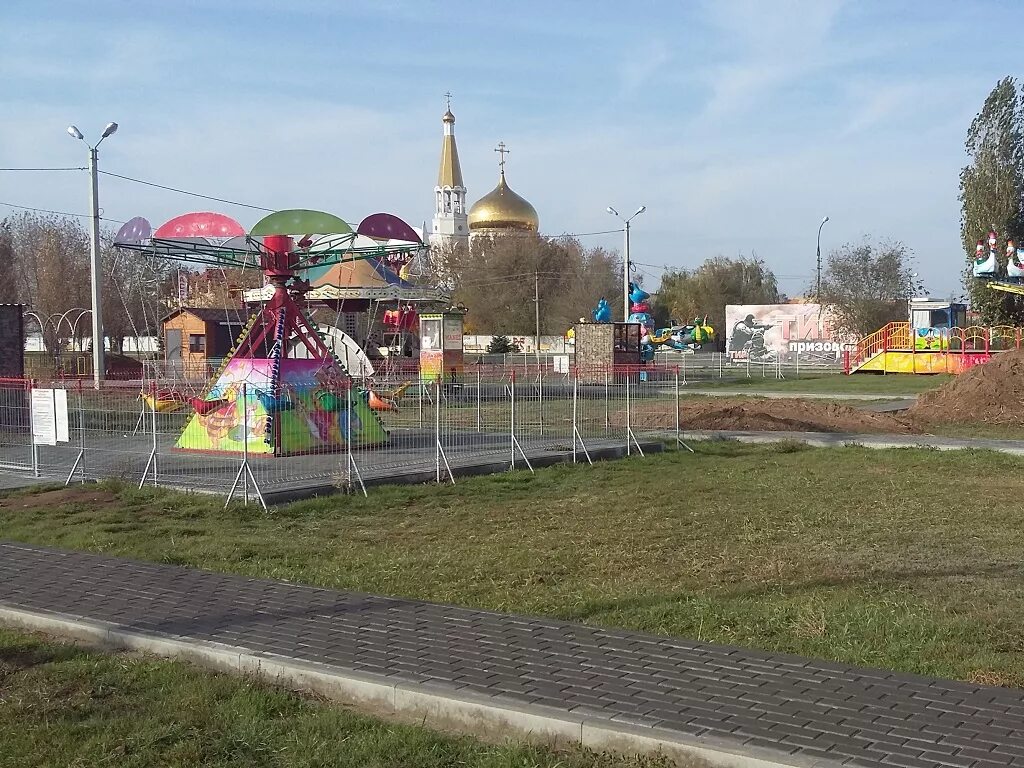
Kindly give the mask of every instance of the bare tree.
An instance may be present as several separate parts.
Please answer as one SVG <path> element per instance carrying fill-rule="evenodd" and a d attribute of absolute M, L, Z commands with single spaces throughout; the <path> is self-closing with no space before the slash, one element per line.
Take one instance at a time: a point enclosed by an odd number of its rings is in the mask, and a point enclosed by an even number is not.
<path fill-rule="evenodd" d="M 886 241 L 876 244 L 866 242 L 858 245 L 849 244 L 829 254 L 822 277 L 821 290 L 821 304 L 828 308 L 837 328 L 843 332 L 863 337 L 877 330 L 890 321 L 907 320 L 907 301 L 916 288 L 910 251 L 903 243 L 896 241 Z"/>

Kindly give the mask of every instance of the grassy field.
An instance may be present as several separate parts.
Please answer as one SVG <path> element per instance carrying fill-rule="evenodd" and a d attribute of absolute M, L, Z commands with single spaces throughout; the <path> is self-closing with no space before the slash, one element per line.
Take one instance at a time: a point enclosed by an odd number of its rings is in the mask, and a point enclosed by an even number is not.
<path fill-rule="evenodd" d="M 1020 553 L 1024 545 L 1024 478 L 1018 458 L 981 452 L 814 450 L 791 445 L 761 447 L 712 442 L 697 445 L 697 455 L 671 453 L 580 468 L 566 467 L 463 480 L 456 487 L 412 486 L 375 489 L 369 497 L 331 497 L 280 507 L 265 515 L 252 508 L 221 509 L 219 499 L 97 486 L 0 499 L 0 530 L 8 538 L 313 584 L 564 618 L 962 679 L 1024 686 L 1024 581 Z"/>
<path fill-rule="evenodd" d="M 907 375 L 903 374 L 877 375 L 865 374 L 853 375 L 830 374 L 817 376 L 812 375 L 783 379 L 752 377 L 733 380 L 689 381 L 688 389 L 718 389 L 757 392 L 757 391 L 826 394 L 863 394 L 884 396 L 903 395 L 913 395 L 939 387 L 956 377 L 947 374 L 925 375 Z"/>
<path fill-rule="evenodd" d="M 444 735 L 410 725 L 398 725 L 358 715 L 344 709 L 249 680 L 210 673 L 190 665 L 122 654 L 105 655 L 27 635 L 0 631 L 0 767 L 55 766 L 117 766 L 121 768 L 168 766 L 195 768 L 304 768 L 336 766 L 402 766 L 432 768 L 471 766 L 486 768 L 619 768 L 664 765 L 653 759 L 637 761 L 580 750 L 559 751 L 519 744 L 490 745 L 468 738 Z"/>

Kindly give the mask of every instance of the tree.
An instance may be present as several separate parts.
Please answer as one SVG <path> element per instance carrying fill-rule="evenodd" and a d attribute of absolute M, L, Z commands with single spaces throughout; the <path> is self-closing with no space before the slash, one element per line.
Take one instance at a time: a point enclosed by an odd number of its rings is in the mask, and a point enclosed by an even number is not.
<path fill-rule="evenodd" d="M 15 272 L 7 277 L 15 281 L 20 299 L 43 320 L 45 327 L 41 329 L 45 346 L 54 354 L 70 337 L 70 329 L 66 322 L 59 327 L 46 321 L 77 308 L 90 307 L 89 272 L 89 245 L 88 238 L 81 224 L 73 218 L 56 215 L 25 212 L 12 217 L 9 222 L 14 254 Z M 80 323 L 78 336 L 84 336 L 87 323 Z"/>
<path fill-rule="evenodd" d="M 468 333 L 533 334 L 536 329 L 534 298 L 539 293 L 540 329 L 542 334 L 562 334 L 582 316 L 588 317 L 601 295 L 616 295 L 620 290 L 620 263 L 617 256 L 600 248 L 587 249 L 573 238 L 545 238 L 533 234 L 517 234 L 475 237 L 471 248 L 463 244 L 447 244 L 432 249 L 432 267 L 438 283 L 453 291 L 453 301 L 467 307 L 466 328 Z"/>
<path fill-rule="evenodd" d="M 719 331 L 719 338 L 724 340 L 725 306 L 731 304 L 777 304 L 781 298 L 774 273 L 764 262 L 754 256 L 733 258 L 719 256 L 707 260 L 694 270 L 667 271 L 663 277 L 652 307 L 657 325 L 689 322 L 695 317 L 708 315 L 710 324 Z"/>
<path fill-rule="evenodd" d="M 865 243 L 858 245 L 849 244 L 829 254 L 822 274 L 820 303 L 827 308 L 835 326 L 842 333 L 863 337 L 877 330 L 889 322 L 907 319 L 907 301 L 917 287 L 915 283 L 916 277 L 912 270 L 911 251 L 899 241 L 888 241 L 877 244 Z"/>
<path fill-rule="evenodd" d="M 998 82 L 986 99 L 981 110 L 971 123 L 964 146 L 972 162 L 962 170 L 960 178 L 961 234 L 966 256 L 964 279 L 972 305 L 987 324 L 1024 324 L 1024 298 L 991 290 L 971 274 L 976 242 L 984 237 L 990 229 L 1019 242 L 1024 236 L 1024 207 L 1021 202 L 1024 191 L 1024 112 L 1015 79 L 1007 77 Z"/>
<path fill-rule="evenodd" d="M 496 335 L 491 338 L 491 340 L 486 348 L 486 352 L 490 354 L 506 354 L 517 353 L 521 351 L 518 345 L 512 341 L 508 336 L 502 335 Z"/>
<path fill-rule="evenodd" d="M 167 309 L 161 299 L 171 292 L 172 266 L 165 260 L 148 257 L 134 251 L 113 248 L 112 233 L 104 233 L 104 240 L 101 252 L 101 269 L 103 276 L 103 300 L 102 315 L 104 335 L 108 338 L 113 353 L 124 354 L 124 338 L 139 338 L 149 336 L 160 336 L 160 320 Z"/>
<path fill-rule="evenodd" d="M 4 278 L 0 283 L 0 303 L 19 303 L 20 290 L 17 277 L 18 271 L 17 255 L 14 245 L 14 240 L 10 222 L 5 218 L 0 224 L 0 265 L 3 265 Z"/>

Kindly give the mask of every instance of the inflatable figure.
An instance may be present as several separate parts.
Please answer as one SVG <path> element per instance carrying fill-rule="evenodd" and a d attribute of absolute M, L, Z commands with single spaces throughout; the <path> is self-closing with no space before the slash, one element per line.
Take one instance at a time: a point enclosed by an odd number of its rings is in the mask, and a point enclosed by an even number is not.
<path fill-rule="evenodd" d="M 595 322 L 604 323 L 611 321 L 611 308 L 606 299 L 602 297 L 599 301 L 595 310 L 593 311 L 592 316 Z"/>
<path fill-rule="evenodd" d="M 1017 249 L 1009 258 L 1007 264 L 1007 274 L 1011 281 L 1016 282 L 1021 282 L 1024 277 L 1024 249 Z"/>
<path fill-rule="evenodd" d="M 977 278 L 995 276 L 998 269 L 998 262 L 994 248 L 996 236 L 995 232 L 989 232 L 989 239 L 990 249 L 986 257 L 983 240 L 978 240 L 976 247 L 976 252 L 972 270 L 973 276 Z"/>

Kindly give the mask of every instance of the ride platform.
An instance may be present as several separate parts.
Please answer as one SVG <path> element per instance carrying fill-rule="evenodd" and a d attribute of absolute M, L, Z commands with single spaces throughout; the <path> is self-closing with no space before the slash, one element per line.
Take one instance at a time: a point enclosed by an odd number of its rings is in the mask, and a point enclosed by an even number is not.
<path fill-rule="evenodd" d="M 1022 339 L 1021 329 L 1006 327 L 933 328 L 923 329 L 912 328 L 910 322 L 892 322 L 861 340 L 853 351 L 848 354 L 845 363 L 847 373 L 857 373 L 958 374 L 976 365 L 987 362 L 997 352 L 1021 347 Z"/>

